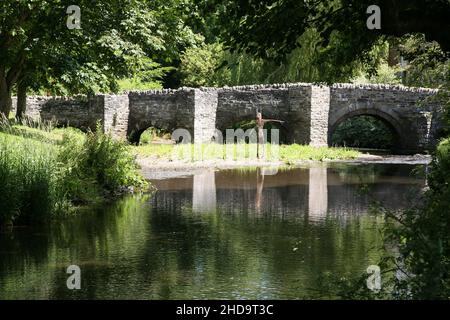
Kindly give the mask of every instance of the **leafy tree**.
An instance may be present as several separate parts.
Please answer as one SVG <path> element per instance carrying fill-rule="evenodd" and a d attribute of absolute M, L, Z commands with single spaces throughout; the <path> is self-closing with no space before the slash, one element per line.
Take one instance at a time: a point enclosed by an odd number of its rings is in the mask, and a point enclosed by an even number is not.
<path fill-rule="evenodd" d="M 46 0 L 5 0 L 1 2 L 0 19 L 0 113 L 7 115 L 11 108 L 11 95 L 14 87 L 17 86 L 19 98 L 25 96 L 27 88 L 48 90 L 54 93 L 91 93 L 99 91 L 114 91 L 118 90 L 117 79 L 133 76 L 136 72 L 148 77 L 152 70 L 158 69 L 160 62 L 166 63 L 175 57 L 179 47 L 193 41 L 194 37 L 192 32 L 184 26 L 181 19 L 175 15 L 171 5 L 179 1 L 148 1 L 126 0 L 96 1 L 81 0 L 77 2 L 81 10 L 81 29 L 69 30 L 66 25 L 67 18 L 66 9 L 73 1 L 65 0 L 50 1 Z"/>
<path fill-rule="evenodd" d="M 444 53 L 436 42 L 426 42 L 423 35 L 413 35 L 405 38 L 400 45 L 400 49 L 402 56 L 409 62 L 405 71 L 404 84 L 411 86 L 417 86 L 439 88 L 445 87 L 449 81 L 450 75 L 450 61 L 445 53 Z"/>
<path fill-rule="evenodd" d="M 224 55 L 220 64 L 231 76 L 226 85 L 257 83 L 295 82 L 347 82 L 359 75 L 358 81 L 400 83 L 402 79 L 400 70 L 391 67 L 399 61 L 398 40 L 381 32 L 368 30 L 366 24 L 367 17 L 366 10 L 368 5 L 353 4 L 346 1 L 322 1 L 295 3 L 291 1 L 242 1 L 238 2 L 197 0 L 198 5 L 204 12 L 198 23 L 203 23 L 202 33 L 208 35 L 215 32 L 221 36 L 206 36 L 206 42 L 224 43 Z M 346 10 L 352 10 L 356 13 L 362 12 L 358 20 L 345 19 L 345 26 L 340 19 Z M 306 10 L 301 30 L 296 17 L 301 16 L 302 8 Z M 334 17 L 332 21 L 327 20 L 330 16 Z M 385 11 L 382 6 L 382 18 Z M 289 32 L 292 36 L 287 40 Z M 349 8 L 344 6 L 349 3 Z"/>
<path fill-rule="evenodd" d="M 224 79 L 225 75 L 222 72 L 217 70 L 220 66 L 224 53 L 220 44 L 216 43 L 214 44 L 204 44 L 201 46 L 188 48 L 182 56 L 179 71 L 181 75 L 183 85 L 192 87 L 207 86 L 219 86 L 228 81 Z"/>

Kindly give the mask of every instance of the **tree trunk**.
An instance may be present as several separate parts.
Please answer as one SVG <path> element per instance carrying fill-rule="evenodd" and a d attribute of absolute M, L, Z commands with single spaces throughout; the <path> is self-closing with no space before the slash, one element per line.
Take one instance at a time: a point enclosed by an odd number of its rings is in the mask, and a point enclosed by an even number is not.
<path fill-rule="evenodd" d="M 7 84 L 6 77 L 0 75 L 0 116 L 3 115 L 7 117 L 8 119 L 12 106 L 11 91 Z"/>
<path fill-rule="evenodd" d="M 22 82 L 18 84 L 17 91 L 17 103 L 16 118 L 20 120 L 22 119 L 26 112 L 26 107 L 27 89 L 27 85 Z"/>

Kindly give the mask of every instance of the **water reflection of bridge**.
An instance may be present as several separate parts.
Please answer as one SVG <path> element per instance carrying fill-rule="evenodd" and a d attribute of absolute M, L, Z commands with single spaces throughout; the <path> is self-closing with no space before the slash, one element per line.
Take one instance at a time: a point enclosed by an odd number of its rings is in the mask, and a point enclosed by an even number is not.
<path fill-rule="evenodd" d="M 372 201 L 380 201 L 385 207 L 395 210 L 405 207 L 409 202 L 410 190 L 419 190 L 424 182 L 410 176 L 410 167 L 398 165 L 395 171 L 372 173 L 374 172 L 355 172 L 333 168 L 321 167 L 280 171 L 275 175 L 264 175 L 262 169 L 247 171 L 228 170 L 215 172 L 211 170 L 206 170 L 187 177 L 153 181 L 159 190 L 155 196 L 154 204 L 171 202 L 171 206 L 182 208 L 192 208 L 194 212 L 213 212 L 217 210 L 228 213 L 244 214 L 249 213 L 280 216 L 284 218 L 297 218 L 301 216 L 308 216 L 310 220 L 322 220 L 328 216 L 343 217 L 366 214 Z"/>

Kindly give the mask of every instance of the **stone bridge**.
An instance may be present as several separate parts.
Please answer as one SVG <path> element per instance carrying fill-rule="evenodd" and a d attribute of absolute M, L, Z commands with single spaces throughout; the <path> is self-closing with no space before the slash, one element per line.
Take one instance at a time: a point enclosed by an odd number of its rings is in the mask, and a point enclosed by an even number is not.
<path fill-rule="evenodd" d="M 325 146 L 330 144 L 332 134 L 340 123 L 352 117 L 362 115 L 371 115 L 384 121 L 397 136 L 396 149 L 400 152 L 421 152 L 434 147 L 441 126 L 442 104 L 438 99 L 437 90 L 399 86 L 338 84 L 331 86 L 298 83 L 294 84 L 262 85 L 216 88 L 189 88 L 157 90 L 142 92 L 132 92 L 121 95 L 98 95 L 90 97 L 27 97 L 27 114 L 32 117 L 39 117 L 44 120 L 55 120 L 62 125 L 68 125 L 84 129 L 93 128 L 98 120 L 116 137 L 129 139 L 133 142 L 139 141 L 141 133 L 151 126 L 170 131 L 180 128 L 187 129 L 192 135 L 194 142 L 210 142 L 217 129 L 223 131 L 242 121 L 254 119 L 257 110 L 261 110 L 265 118 L 285 120 L 282 129 L 287 143 L 309 144 L 315 146 Z"/>

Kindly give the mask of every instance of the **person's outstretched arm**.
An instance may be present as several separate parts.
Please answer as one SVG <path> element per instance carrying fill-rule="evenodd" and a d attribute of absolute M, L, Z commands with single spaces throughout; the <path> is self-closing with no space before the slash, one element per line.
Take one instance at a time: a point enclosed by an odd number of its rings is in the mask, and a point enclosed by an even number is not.
<path fill-rule="evenodd" d="M 278 120 L 272 119 L 264 119 L 264 121 L 263 119 L 264 123 L 269 122 L 273 122 L 284 123 L 285 121 Z"/>

